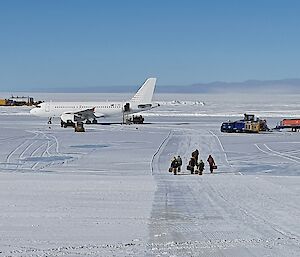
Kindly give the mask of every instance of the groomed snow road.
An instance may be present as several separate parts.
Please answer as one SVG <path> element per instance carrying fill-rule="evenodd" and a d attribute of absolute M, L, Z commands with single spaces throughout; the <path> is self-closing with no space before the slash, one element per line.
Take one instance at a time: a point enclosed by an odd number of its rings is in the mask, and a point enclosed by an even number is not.
<path fill-rule="evenodd" d="M 277 132 L 261 134 L 222 134 L 219 130 L 219 124 L 225 117 L 187 118 L 173 118 L 166 122 L 165 118 L 153 118 L 153 123 L 137 126 L 126 126 L 116 125 L 106 126 L 96 125 L 86 126 L 87 133 L 74 133 L 72 129 L 63 129 L 56 123 L 49 128 L 44 119 L 15 115 L 2 116 L 0 132 L 0 256 L 118 256 L 181 256 L 225 257 L 300 256 L 300 168 L 299 133 Z M 215 158 L 218 168 L 214 174 L 209 174 L 207 166 L 203 176 L 189 174 L 185 169 L 192 151 L 198 148 L 204 163 L 210 153 Z M 183 171 L 176 176 L 168 172 L 171 157 L 180 154 L 183 159 Z"/>
<path fill-rule="evenodd" d="M 172 130 L 161 147 L 153 162 L 153 174 L 157 183 L 157 188 L 153 205 L 150 229 L 151 239 L 149 250 L 152 256 L 255 256 L 300 256 L 300 246 L 299 237 L 300 233 L 299 176 L 273 176 L 257 174 L 251 176 L 245 172 L 238 171 L 237 167 L 232 167 L 228 152 L 232 155 L 232 151 L 227 150 L 221 141 L 233 142 L 237 135 L 222 135 L 218 132 L 196 127 Z M 173 153 L 177 153 L 183 156 L 186 164 L 192 151 L 198 148 L 200 152 L 200 158 L 207 159 L 208 154 L 213 154 L 218 165 L 218 169 L 215 174 L 211 174 L 206 170 L 203 176 L 189 174 L 186 170 L 179 175 L 175 176 L 167 172 L 169 163 Z M 256 160 L 256 165 L 261 165 L 263 173 L 264 171 L 262 160 L 268 160 L 270 152 L 251 152 L 253 142 L 248 142 L 254 140 L 273 141 L 278 135 L 267 134 L 265 135 L 238 135 L 240 147 L 235 147 L 240 159 L 247 162 L 250 153 Z M 292 161 L 276 155 L 276 161 L 272 161 L 274 166 L 286 161 L 285 166 L 288 169 Z M 282 169 L 282 175 L 289 172 Z"/>

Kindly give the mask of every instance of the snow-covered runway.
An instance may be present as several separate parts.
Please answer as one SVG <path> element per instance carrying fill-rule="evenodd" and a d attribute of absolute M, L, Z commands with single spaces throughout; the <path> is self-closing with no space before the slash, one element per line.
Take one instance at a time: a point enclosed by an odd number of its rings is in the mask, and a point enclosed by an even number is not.
<path fill-rule="evenodd" d="M 267 133 L 258 135 L 236 134 L 222 134 L 219 130 L 220 123 L 225 117 L 162 117 L 154 115 L 147 118 L 150 124 L 135 126 L 113 125 L 109 126 L 97 125 L 86 126 L 87 133 L 74 133 L 72 129 L 64 129 L 57 125 L 47 126 L 45 120 L 29 116 L 21 116 L 17 110 L 15 115 L 2 115 L 0 133 L 0 256 L 227 256 L 300 256 L 300 169 L 299 134 L 287 132 Z M 203 176 L 189 174 L 185 169 L 192 151 L 197 148 L 204 162 L 211 153 L 219 166 L 215 174 L 210 174 L 206 169 Z M 168 172 L 170 159 L 179 153 L 183 158 L 183 172 L 176 177 Z"/>
<path fill-rule="evenodd" d="M 300 213 L 299 204 L 299 178 L 292 176 L 267 176 L 259 174 L 249 176 L 246 171 L 237 173 L 237 167 L 230 165 L 231 161 L 224 149 L 221 134 L 219 139 L 216 133 L 199 129 L 174 133 L 161 152 L 157 161 L 157 168 L 154 174 L 158 187 L 156 192 L 152 214 L 151 234 L 152 252 L 161 256 L 165 253 L 172 256 L 299 256 L 299 238 L 300 226 L 298 221 Z M 166 176 L 167 162 L 170 152 L 175 151 L 187 157 L 186 153 L 190 154 L 190 150 L 197 147 L 200 151 L 200 155 L 206 156 L 212 152 L 218 161 L 219 170 L 214 174 L 179 176 Z M 240 148 L 240 155 L 247 155 L 247 150 Z M 241 135 L 247 138 L 252 135 Z"/>

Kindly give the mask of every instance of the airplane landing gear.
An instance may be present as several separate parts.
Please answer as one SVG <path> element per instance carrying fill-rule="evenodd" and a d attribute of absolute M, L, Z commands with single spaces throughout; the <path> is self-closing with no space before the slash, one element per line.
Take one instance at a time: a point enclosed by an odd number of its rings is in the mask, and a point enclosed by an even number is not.
<path fill-rule="evenodd" d="M 98 122 L 96 119 L 93 119 L 92 123 L 95 124 L 99 123 Z"/>
<path fill-rule="evenodd" d="M 67 122 L 64 122 L 62 119 L 61 121 L 61 127 L 62 127 L 66 128 L 70 126 L 71 127 L 75 127 L 75 122 L 74 124 L 71 120 L 67 120 Z"/>
<path fill-rule="evenodd" d="M 49 117 L 48 124 L 52 124 L 52 117 Z"/>
<path fill-rule="evenodd" d="M 86 120 L 86 124 L 91 124 L 91 121 L 90 120 Z"/>

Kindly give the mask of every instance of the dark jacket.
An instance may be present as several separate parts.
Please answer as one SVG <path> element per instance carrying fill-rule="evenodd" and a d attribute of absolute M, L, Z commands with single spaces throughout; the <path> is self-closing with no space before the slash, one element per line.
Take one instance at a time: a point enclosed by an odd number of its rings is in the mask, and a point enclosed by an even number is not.
<path fill-rule="evenodd" d="M 194 157 L 192 157 L 189 162 L 189 165 L 193 167 L 196 165 L 196 161 Z"/>
<path fill-rule="evenodd" d="M 176 159 L 179 167 L 180 166 L 182 165 L 182 160 L 180 156 L 179 155 Z"/>
<path fill-rule="evenodd" d="M 202 161 L 201 160 L 198 164 L 198 168 L 201 172 L 202 171 L 204 170 L 204 162 Z"/>
<path fill-rule="evenodd" d="M 171 163 L 171 167 L 173 168 L 177 168 L 178 167 L 178 163 L 177 160 L 173 160 Z"/>
<path fill-rule="evenodd" d="M 198 158 L 199 154 L 199 152 L 196 148 L 196 150 L 192 152 L 192 157 Z"/>
<path fill-rule="evenodd" d="M 210 166 L 214 166 L 215 164 L 215 162 L 212 156 L 210 155 L 207 160 L 207 162 L 208 162 Z"/>

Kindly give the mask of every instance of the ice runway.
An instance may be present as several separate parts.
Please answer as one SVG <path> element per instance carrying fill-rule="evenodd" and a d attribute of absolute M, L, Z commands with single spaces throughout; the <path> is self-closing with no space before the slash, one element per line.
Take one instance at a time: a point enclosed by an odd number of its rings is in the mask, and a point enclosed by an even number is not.
<path fill-rule="evenodd" d="M 199 129 L 174 133 L 159 155 L 155 176 L 158 187 L 155 196 L 152 218 L 156 217 L 151 226 L 153 249 L 157 255 L 162 256 L 166 252 L 172 256 L 299 256 L 299 213 L 299 181 L 298 177 L 290 176 L 278 177 L 259 174 L 252 175 L 252 171 L 243 171 L 231 164 L 231 160 L 225 150 L 227 145 L 222 143 L 222 135 L 217 139 L 218 135 L 209 131 Z M 170 152 L 175 149 L 185 156 L 189 149 L 197 147 L 206 157 L 208 152 L 212 152 L 218 161 L 219 169 L 216 174 L 206 174 L 202 176 L 165 176 L 166 165 Z M 243 160 L 240 156 L 240 161 L 247 161 L 248 153 L 240 148 L 241 155 L 245 155 Z M 291 161 L 294 159 L 285 159 L 283 155 L 275 155 L 282 158 L 279 163 Z M 264 172 L 262 163 L 260 174 Z M 226 137 L 233 137 L 237 135 L 226 135 Z M 289 171 L 284 170 L 285 176 Z M 267 139 L 272 135 L 266 135 Z"/>
<path fill-rule="evenodd" d="M 259 135 L 233 134 L 223 134 L 218 130 L 223 117 L 179 117 L 163 118 L 154 113 L 146 119 L 152 124 L 136 126 L 123 126 L 116 124 L 109 126 L 86 126 L 87 133 L 74 133 L 72 129 L 63 129 L 58 125 L 47 126 L 45 120 L 29 116 L 20 115 L 17 109 L 14 115 L 1 115 L 0 142 L 0 228 L 0 256 L 227 256 L 300 256 L 300 182 L 299 178 L 300 170 L 299 133 L 268 133 Z M 189 174 L 185 168 L 191 153 L 197 147 L 206 163 L 207 155 L 212 153 L 218 165 L 217 174 L 209 174 L 206 169 L 203 176 Z M 176 177 L 168 172 L 170 160 L 177 153 L 183 157 L 183 173 Z"/>

